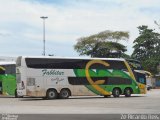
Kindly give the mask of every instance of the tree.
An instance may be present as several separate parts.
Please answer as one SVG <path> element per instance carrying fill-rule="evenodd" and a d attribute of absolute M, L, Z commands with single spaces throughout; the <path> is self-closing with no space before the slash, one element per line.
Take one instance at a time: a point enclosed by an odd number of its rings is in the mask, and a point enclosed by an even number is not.
<path fill-rule="evenodd" d="M 153 31 L 155 30 L 151 29 L 148 29 L 148 26 L 143 26 L 145 25 L 138 27 L 139 31 L 139 36 L 135 39 L 133 43 L 134 43 L 134 47 L 133 45 L 134 50 L 132 56 L 132 58 L 139 60 L 140 60 L 145 70 L 147 70 L 153 73 L 157 73 L 158 71 L 157 72 L 157 67 L 159 63 L 160 59 L 160 34 Z"/>
<path fill-rule="evenodd" d="M 125 57 L 125 53 L 123 52 L 127 51 L 126 46 L 123 45 L 117 42 L 120 40 L 128 40 L 129 36 L 129 33 L 127 32 L 118 31 L 112 32 L 114 31 L 107 31 L 109 30 L 101 32 L 97 34 L 96 34 L 86 37 L 82 37 L 78 39 L 78 41 L 74 47 L 74 48 L 79 54 L 80 55 L 85 55 L 93 57 L 121 57 L 123 54 Z"/>
<path fill-rule="evenodd" d="M 158 27 L 160 30 L 160 24 L 155 20 L 154 22 Z"/>

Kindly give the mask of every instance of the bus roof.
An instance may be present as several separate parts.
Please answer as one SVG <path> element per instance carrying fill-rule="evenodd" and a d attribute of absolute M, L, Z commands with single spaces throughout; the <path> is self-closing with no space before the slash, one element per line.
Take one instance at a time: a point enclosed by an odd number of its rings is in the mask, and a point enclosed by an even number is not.
<path fill-rule="evenodd" d="M 0 65 L 7 65 L 16 64 L 14 61 L 0 61 Z"/>
<path fill-rule="evenodd" d="M 125 61 L 125 59 L 121 58 L 96 58 L 82 57 L 64 57 L 50 56 L 20 56 L 18 57 L 27 58 L 41 58 L 52 59 L 56 58 L 54 59 L 80 59 L 93 60 L 110 60 L 121 61 Z"/>

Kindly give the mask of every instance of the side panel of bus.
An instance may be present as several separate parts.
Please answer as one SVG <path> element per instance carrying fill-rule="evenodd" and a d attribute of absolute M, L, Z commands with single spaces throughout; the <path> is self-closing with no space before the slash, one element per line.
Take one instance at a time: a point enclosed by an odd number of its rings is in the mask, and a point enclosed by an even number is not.
<path fill-rule="evenodd" d="M 135 94 L 139 94 L 139 89 L 137 88 L 138 86 L 137 84 L 126 72 L 118 70 L 109 70 L 111 71 L 104 70 L 100 70 L 96 71 L 90 70 L 90 77 L 91 79 L 89 81 L 87 77 L 81 81 L 80 80 L 81 77 L 85 77 L 82 75 L 85 75 L 85 70 L 74 70 L 77 72 L 75 72 L 77 80 L 78 81 L 76 81 L 73 79 L 69 78 L 69 80 L 70 84 L 74 84 L 76 88 L 76 85 L 81 84 L 81 82 L 83 82 L 82 86 L 83 85 L 87 88 L 94 93 L 98 95 L 107 95 L 112 94 L 113 89 L 116 88 L 120 88 L 122 93 L 123 93 L 125 88 L 131 88 Z M 76 82 L 70 82 L 72 81 L 72 80 Z M 83 81 L 85 80 L 86 82 Z M 94 86 L 93 84 L 94 82 Z"/>
<path fill-rule="evenodd" d="M 72 95 L 97 95 L 93 93 L 93 92 L 83 85 L 76 85 L 69 84 L 68 80 L 69 76 L 71 76 L 76 77 L 74 73 L 74 70 L 70 69 L 66 70 L 58 69 L 35 69 L 29 68 L 27 69 L 26 78 L 26 95 L 29 96 L 33 96 L 42 97 L 46 96 L 46 91 L 51 88 L 52 88 L 56 89 L 58 93 L 59 93 L 61 89 L 66 88 L 70 89 Z M 60 73 L 65 73 L 63 74 L 55 74 L 59 72 Z"/>
<path fill-rule="evenodd" d="M 17 76 L 13 75 L 9 74 L 11 75 L 0 75 L 1 85 L 1 91 L 3 92 L 0 92 L 4 95 L 15 95 L 16 85 L 16 77 Z"/>
<path fill-rule="evenodd" d="M 16 85 L 16 81 L 15 68 L 16 70 L 15 64 L 4 64 L 0 66 L 0 84 L 1 82 L 0 87 L 0 94 L 5 95 L 15 95 Z"/>

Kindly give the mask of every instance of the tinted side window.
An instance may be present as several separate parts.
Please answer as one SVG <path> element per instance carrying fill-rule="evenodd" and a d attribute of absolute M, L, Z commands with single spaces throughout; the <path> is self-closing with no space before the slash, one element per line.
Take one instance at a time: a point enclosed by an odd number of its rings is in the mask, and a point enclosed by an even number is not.
<path fill-rule="evenodd" d="M 127 69 L 123 61 L 109 60 L 104 61 L 106 62 L 110 65 L 107 67 L 101 64 L 95 64 L 91 66 L 91 69 L 111 69 L 122 70 L 126 69 L 125 70 Z"/>
<path fill-rule="evenodd" d="M 128 85 L 132 84 L 132 80 L 130 79 L 123 78 L 117 77 L 92 77 L 92 79 L 94 82 L 98 80 L 105 80 L 104 84 L 102 85 Z M 90 84 L 87 79 L 86 77 L 68 77 L 69 84 L 74 85 L 90 85 Z"/>
<path fill-rule="evenodd" d="M 4 70 L 0 68 L 0 72 L 1 76 L 3 74 L 5 74 L 5 70 Z"/>
<path fill-rule="evenodd" d="M 140 73 L 136 72 L 134 72 L 135 78 L 136 76 L 136 81 L 143 84 L 146 84 L 146 78 L 145 74 Z"/>
<path fill-rule="evenodd" d="M 80 69 L 84 68 L 85 64 L 85 61 L 81 60 L 67 59 L 47 59 L 31 58 L 26 58 L 26 61 L 27 67 L 32 68 L 40 68 L 55 69 L 76 69 L 74 68 Z"/>
<path fill-rule="evenodd" d="M 42 68 L 51 69 L 85 69 L 86 66 L 89 61 L 90 61 L 92 60 L 72 59 L 54 59 L 38 58 L 27 58 L 25 59 L 26 61 L 27 67 L 31 68 L 44 69 Z M 117 69 L 119 70 L 126 69 L 126 67 L 123 61 L 119 61 L 109 60 L 105 61 L 111 65 L 107 67 L 103 65 L 99 64 L 95 64 L 90 67 L 90 69 Z"/>
<path fill-rule="evenodd" d="M 7 65 L 3 66 L 5 69 L 5 74 L 15 74 L 16 72 L 16 65 L 12 64 L 14 65 Z"/>

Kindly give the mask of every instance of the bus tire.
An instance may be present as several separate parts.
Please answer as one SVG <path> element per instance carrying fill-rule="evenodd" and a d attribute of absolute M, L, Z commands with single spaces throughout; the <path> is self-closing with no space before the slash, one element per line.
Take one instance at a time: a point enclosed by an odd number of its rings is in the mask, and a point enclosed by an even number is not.
<path fill-rule="evenodd" d="M 121 92 L 119 88 L 114 88 L 112 92 L 112 95 L 115 97 L 119 97 Z"/>
<path fill-rule="evenodd" d="M 130 97 L 132 92 L 131 88 L 125 88 L 124 93 L 125 97 Z"/>
<path fill-rule="evenodd" d="M 60 92 L 59 96 L 61 99 L 65 99 L 70 98 L 68 97 L 72 94 L 71 93 L 69 89 L 62 89 Z"/>
<path fill-rule="evenodd" d="M 56 90 L 54 89 L 49 89 L 48 91 L 47 89 L 46 98 L 49 99 L 56 99 L 58 96 L 58 94 Z"/>

